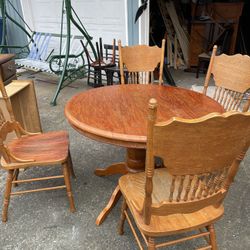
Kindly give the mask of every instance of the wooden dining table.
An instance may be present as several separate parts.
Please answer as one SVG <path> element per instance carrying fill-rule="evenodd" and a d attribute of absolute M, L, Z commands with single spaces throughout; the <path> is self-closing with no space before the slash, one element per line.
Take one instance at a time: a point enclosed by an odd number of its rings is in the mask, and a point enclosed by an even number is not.
<path fill-rule="evenodd" d="M 92 89 L 86 91 L 73 96 L 67 103 L 65 107 L 65 116 L 72 127 L 81 134 L 94 140 L 119 146 L 126 148 L 126 158 L 125 162 L 115 163 L 104 169 L 96 169 L 94 173 L 98 176 L 105 176 L 115 174 L 123 174 L 144 171 L 145 167 L 146 144 L 148 105 L 150 98 L 155 98 L 158 103 L 158 109 L 157 122 L 164 121 L 177 117 L 192 119 L 200 117 L 212 112 L 217 112 L 221 113 L 225 111 L 222 106 L 214 100 L 202 94 L 187 89 L 167 86 L 148 84 L 149 85 L 139 84 L 127 84 L 123 85 L 115 85 Z M 121 194 L 118 185 L 113 192 L 109 201 L 96 220 L 96 224 L 100 225 L 120 198 Z"/>

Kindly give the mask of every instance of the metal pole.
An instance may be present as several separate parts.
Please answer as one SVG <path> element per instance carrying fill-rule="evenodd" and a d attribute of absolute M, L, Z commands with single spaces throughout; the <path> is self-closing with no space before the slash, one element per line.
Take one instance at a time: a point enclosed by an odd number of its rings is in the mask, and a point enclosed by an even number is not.
<path fill-rule="evenodd" d="M 57 97 L 58 96 L 62 86 L 66 72 L 67 68 L 68 60 L 70 49 L 71 28 L 70 18 L 71 16 L 71 1 L 69 0 L 62 0 L 65 1 L 66 14 L 66 18 L 67 24 L 66 22 L 67 31 L 66 50 L 64 62 L 62 73 L 57 87 L 56 92 L 51 102 L 51 105 L 55 106 L 56 105 L 56 101 Z"/>
<path fill-rule="evenodd" d="M 2 30 L 2 38 L 1 45 L 5 45 L 6 43 L 6 7 L 5 0 L 1 0 L 0 3 L 1 10 L 2 16 L 2 25 L 3 23 Z"/>
<path fill-rule="evenodd" d="M 73 19 L 72 14 L 71 17 L 70 17 L 73 24 L 79 29 L 86 39 L 91 47 L 92 50 L 96 61 L 97 59 L 97 54 L 93 44 L 92 43 L 90 37 L 89 39 L 89 35 L 85 34 L 85 33 L 78 23 Z"/>

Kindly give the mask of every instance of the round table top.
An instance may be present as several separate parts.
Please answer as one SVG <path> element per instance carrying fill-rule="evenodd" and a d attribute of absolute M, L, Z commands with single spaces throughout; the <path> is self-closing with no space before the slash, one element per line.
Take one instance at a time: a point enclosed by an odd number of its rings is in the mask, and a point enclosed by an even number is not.
<path fill-rule="evenodd" d="M 146 148 L 146 140 L 148 105 L 150 98 L 154 98 L 158 101 L 157 121 L 166 121 L 173 117 L 178 117 L 191 119 L 200 117 L 212 112 L 224 112 L 223 107 L 214 100 L 200 93 L 181 88 L 167 86 L 134 84 L 116 85 L 92 89 L 78 94 L 72 97 L 65 106 L 65 115 L 72 127 L 86 136 L 96 140 L 126 147 L 131 148 Z"/>

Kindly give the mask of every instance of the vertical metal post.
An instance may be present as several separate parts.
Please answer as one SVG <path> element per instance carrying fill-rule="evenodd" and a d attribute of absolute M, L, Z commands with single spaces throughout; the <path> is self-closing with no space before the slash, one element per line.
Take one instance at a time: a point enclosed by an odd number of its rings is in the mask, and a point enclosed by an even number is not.
<path fill-rule="evenodd" d="M 5 45 L 6 43 L 6 5 L 5 0 L 0 0 L 0 5 L 2 16 L 2 38 L 1 45 Z"/>
<path fill-rule="evenodd" d="M 62 85 L 64 81 L 65 75 L 67 71 L 68 57 L 69 57 L 70 47 L 71 29 L 71 25 L 70 21 L 71 17 L 71 1 L 69 0 L 62 0 L 65 1 L 66 17 L 67 36 L 66 39 L 66 50 L 64 62 L 62 73 L 57 87 L 56 92 L 51 102 L 51 105 L 55 106 L 57 97 L 58 96 L 61 89 Z"/>
<path fill-rule="evenodd" d="M 63 3 L 65 7 L 66 11 L 66 17 L 67 31 L 66 50 L 64 62 L 64 64 L 61 76 L 57 87 L 56 92 L 51 102 L 51 105 L 55 106 L 56 104 L 56 100 L 59 94 L 59 93 L 63 86 L 64 80 L 65 82 L 65 77 L 67 73 L 67 69 L 68 59 L 70 51 L 70 47 L 71 29 L 71 22 L 75 25 L 77 29 L 81 32 L 88 42 L 93 52 L 95 58 L 97 59 L 97 54 L 93 44 L 92 45 L 91 39 L 89 36 L 77 22 L 73 17 L 72 12 L 71 0 L 62 0 L 64 1 Z M 78 19 L 80 20 L 76 13 L 74 12 Z"/>

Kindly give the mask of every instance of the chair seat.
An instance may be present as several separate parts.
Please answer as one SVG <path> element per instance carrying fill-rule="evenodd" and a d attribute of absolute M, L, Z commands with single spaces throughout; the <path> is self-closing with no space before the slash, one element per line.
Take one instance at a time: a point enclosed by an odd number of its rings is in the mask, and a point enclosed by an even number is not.
<path fill-rule="evenodd" d="M 209 206 L 195 212 L 187 214 L 175 214 L 163 216 L 152 215 L 150 225 L 144 224 L 143 218 L 139 213 L 133 204 L 134 203 L 141 210 L 143 205 L 145 194 L 145 173 L 144 172 L 140 173 L 134 174 L 129 174 L 122 176 L 119 180 L 119 186 L 122 193 L 126 200 L 132 214 L 138 227 L 145 235 L 152 236 L 161 236 L 184 232 L 191 230 L 198 229 L 211 224 L 222 216 L 224 212 L 223 206 L 216 208 L 212 206 Z M 152 203 L 158 203 L 164 200 L 168 200 L 169 195 L 168 190 L 170 190 L 169 186 L 171 185 L 171 177 L 168 173 L 166 168 L 162 169 L 156 169 L 154 175 L 153 180 L 153 184 Z"/>
<path fill-rule="evenodd" d="M 39 71 L 40 70 L 44 72 L 51 73 L 53 73 L 50 68 L 49 65 L 49 63 L 44 61 L 32 59 L 26 58 L 24 59 L 16 59 L 15 62 L 17 65 L 28 68 Z"/>
<path fill-rule="evenodd" d="M 100 66 L 97 60 L 96 62 L 92 63 L 91 66 L 98 69 L 100 68 L 100 69 L 108 67 L 114 67 L 117 65 L 113 63 L 109 63 L 101 62 L 101 64 Z"/>
<path fill-rule="evenodd" d="M 1 161 L 2 168 L 10 169 L 19 168 L 20 166 L 25 167 L 30 165 L 34 165 L 34 161 L 36 165 L 42 165 L 62 163 L 67 159 L 69 147 L 69 142 L 68 133 L 65 131 L 58 131 L 54 132 L 51 132 L 34 135 L 24 136 L 20 138 L 17 138 L 11 141 L 8 145 L 10 151 L 14 156 L 23 160 L 34 160 L 33 162 L 28 163 L 12 163 L 10 164 L 5 162 L 5 161 L 2 157 Z"/>

